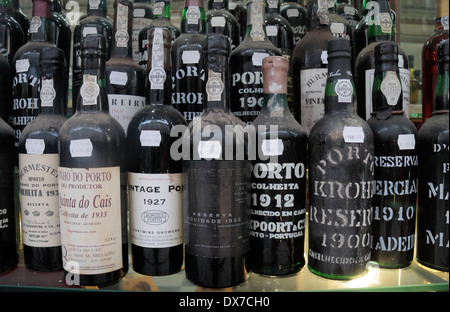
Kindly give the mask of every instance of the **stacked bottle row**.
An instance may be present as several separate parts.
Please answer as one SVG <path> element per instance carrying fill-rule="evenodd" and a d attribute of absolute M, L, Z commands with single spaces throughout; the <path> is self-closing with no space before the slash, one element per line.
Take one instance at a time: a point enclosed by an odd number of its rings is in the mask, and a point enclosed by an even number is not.
<path fill-rule="evenodd" d="M 347 279 L 363 274 L 371 260 L 383 267 L 397 268 L 409 265 L 413 256 L 417 191 L 419 195 L 418 214 L 430 217 L 435 209 L 438 216 L 418 225 L 418 261 L 434 268 L 448 271 L 448 154 L 448 44 L 440 48 L 440 81 L 435 116 L 447 122 L 431 122 L 444 129 L 437 142 L 426 143 L 434 160 L 430 163 L 414 126 L 403 114 L 403 90 L 399 72 L 401 49 L 391 40 L 373 46 L 373 114 L 367 122 L 356 114 L 356 98 L 360 92 L 353 82 L 351 40 L 333 38 L 329 26 L 320 26 L 319 15 L 330 16 L 319 1 L 309 1 L 310 17 L 316 16 L 317 32 L 310 30 L 295 48 L 291 66 L 282 51 L 268 40 L 262 0 L 247 2 L 248 19 L 246 36 L 234 49 L 230 37 L 205 32 L 206 18 L 201 1 L 185 0 L 180 36 L 176 37 L 168 19 L 156 19 L 148 29 L 140 66 L 131 60 L 131 39 L 132 3 L 116 0 L 111 46 L 105 36 L 86 33 L 79 46 L 80 83 L 75 114 L 68 120 L 63 119 L 63 110 L 66 99 L 66 53 L 50 44 L 40 44 L 34 58 L 15 57 L 14 80 L 41 84 L 35 103 L 40 111 L 38 117 L 18 135 L 19 171 L 25 263 L 34 270 L 66 270 L 66 282 L 84 285 L 99 285 L 115 282 L 128 271 L 127 205 L 129 209 L 133 270 L 148 275 L 170 274 L 180 270 L 184 259 L 186 276 L 196 284 L 208 287 L 228 287 L 244 281 L 246 268 L 262 274 L 281 275 L 297 272 L 304 266 L 305 215 L 309 212 L 309 235 L 308 266 L 312 272 L 328 278 Z M 302 50 L 301 44 L 307 45 L 301 60 L 319 59 L 323 73 L 306 78 L 308 85 L 325 76 L 326 82 L 321 115 L 310 119 L 297 100 L 296 75 L 309 69 L 295 70 L 295 50 Z M 191 111 L 173 100 L 195 98 L 197 103 Z M 420 173 L 426 183 L 421 190 L 418 184 L 418 167 L 433 166 Z M 321 39 L 325 46 L 309 51 L 314 39 Z M 304 112 L 294 118 L 289 109 L 290 103 Z M 25 76 L 33 67 L 39 70 L 33 80 Z M 40 17 L 45 30 L 46 15 L 35 10 L 33 15 Z M 49 10 L 46 0 L 35 0 L 35 8 L 40 4 Z M 306 189 L 306 168 L 309 172 L 308 195 Z M 123 113 L 125 107 L 134 107 L 134 112 Z M 32 219 L 45 215 L 45 222 Z M 10 243 L 10 255 L 16 254 Z M 308 95 L 318 91 L 303 91 Z"/>

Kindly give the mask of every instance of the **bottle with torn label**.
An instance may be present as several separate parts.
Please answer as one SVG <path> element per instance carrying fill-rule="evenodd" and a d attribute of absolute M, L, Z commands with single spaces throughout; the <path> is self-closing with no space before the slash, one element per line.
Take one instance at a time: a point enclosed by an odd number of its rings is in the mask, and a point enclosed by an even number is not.
<path fill-rule="evenodd" d="M 371 260 L 383 268 L 402 268 L 408 266 L 413 259 L 415 236 L 416 210 L 416 203 L 418 188 L 418 147 L 417 143 L 418 135 L 416 127 L 405 115 L 403 108 L 402 86 L 398 68 L 398 45 L 394 42 L 387 41 L 379 44 L 375 47 L 375 60 L 376 64 L 372 99 L 373 107 L 372 117 L 367 120 L 374 136 L 374 153 L 375 157 L 372 236 L 371 251 Z M 392 164 L 389 160 L 397 160 Z"/>
<path fill-rule="evenodd" d="M 174 108 L 181 112 L 186 121 L 190 122 L 202 112 L 204 104 L 205 73 L 203 57 L 204 47 L 204 42 L 207 30 L 205 12 L 203 5 L 203 0 L 185 0 L 181 21 L 181 34 L 173 43 L 171 51 L 172 69 L 172 104 Z"/>
<path fill-rule="evenodd" d="M 351 51 L 349 41 L 341 38 L 328 41 L 328 75 L 325 93 L 325 115 L 311 129 L 308 142 L 309 176 L 309 238 L 308 267 L 314 274 L 331 279 L 346 280 L 365 274 L 370 258 L 370 247 L 372 215 L 372 199 L 374 160 L 373 134 L 366 121 L 356 115 L 356 93 L 350 68 Z"/>
<path fill-rule="evenodd" d="M 58 168 L 61 238 L 65 282 L 70 285 L 96 286 L 114 283 L 126 274 L 128 266 L 127 217 L 127 175 L 125 159 L 126 137 L 123 128 L 109 113 L 104 74 L 106 53 L 106 38 L 98 33 L 85 36 L 81 45 L 81 63 L 83 82 L 81 86 L 76 110 L 73 116 L 65 122 L 58 135 L 60 158 L 60 167 Z"/>
<path fill-rule="evenodd" d="M 106 91 L 108 96 L 109 110 L 110 114 L 120 123 L 126 133 L 130 121 L 136 112 L 145 106 L 146 84 L 146 70 L 134 62 L 131 57 L 132 49 L 132 19 L 133 3 L 128 0 L 116 0 L 114 4 L 114 27 L 111 54 L 111 58 L 106 63 L 105 73 L 106 85 Z"/>
<path fill-rule="evenodd" d="M 171 21 L 171 9 L 170 0 L 155 0 L 153 7 L 153 11 L 154 17 L 153 21 L 147 26 L 141 29 L 138 36 L 139 59 L 139 63 L 145 70 L 147 67 L 148 53 L 148 42 L 149 32 L 151 29 L 156 27 L 161 28 L 165 28 L 169 29 L 172 35 L 172 43 L 176 38 L 180 36 L 181 32 L 179 28 Z"/>
<path fill-rule="evenodd" d="M 355 41 L 357 49 L 356 53 L 355 70 L 355 84 L 357 88 L 357 112 L 360 117 L 366 119 L 370 118 L 370 114 L 373 106 L 372 101 L 372 93 L 375 65 L 374 47 L 381 42 L 388 41 L 395 42 L 395 35 L 390 7 L 388 0 L 377 0 L 368 2 L 365 8 L 367 12 L 366 17 L 358 24 L 358 28 L 355 32 Z M 405 51 L 399 45 L 398 62 L 398 66 L 402 85 L 403 107 L 407 116 L 409 116 L 409 105 L 410 83 L 409 60 Z M 362 35 L 364 29 L 366 29 L 368 42 L 367 46 L 363 45 L 364 39 L 357 36 Z"/>
<path fill-rule="evenodd" d="M 36 271 L 55 271 L 62 270 L 62 262 L 59 211 L 58 178 L 59 155 L 58 150 L 58 133 L 66 120 L 64 116 L 65 92 L 65 56 L 64 51 L 55 47 L 45 47 L 40 57 L 41 77 L 41 88 L 40 97 L 38 102 L 39 112 L 38 116 L 25 127 L 19 139 L 19 171 L 22 236 L 24 248 L 24 262 L 27 267 Z"/>
<path fill-rule="evenodd" d="M 150 25 L 154 18 L 153 9 L 152 4 L 151 6 L 150 0 L 135 0 L 133 4 L 132 41 L 132 58 L 135 63 L 139 65 L 139 34 L 142 29 Z"/>
<path fill-rule="evenodd" d="M 265 98 L 263 108 L 253 124 L 255 130 L 258 147 L 256 157 L 252 160 L 251 197 L 250 251 L 246 264 L 247 269 L 260 274 L 281 276 L 297 272 L 305 265 L 304 252 L 306 201 L 306 177 L 307 133 L 292 115 L 287 104 L 287 85 L 289 62 L 285 57 L 273 56 L 263 59 L 264 90 Z"/>
<path fill-rule="evenodd" d="M 110 58 L 111 53 L 112 41 L 113 23 L 107 15 L 107 9 L 106 0 L 88 0 L 87 5 L 87 15 L 80 18 L 79 22 L 75 27 L 73 33 L 72 70 L 72 105 L 74 110 L 78 102 L 77 100 L 82 82 L 81 59 L 81 42 L 83 38 L 89 34 L 102 34 L 106 39 L 107 48 L 106 53 L 106 61 Z"/>
<path fill-rule="evenodd" d="M 449 88 L 449 42 L 447 41 L 437 46 L 438 77 L 435 92 L 433 112 L 431 116 L 421 127 L 419 133 L 419 184 L 417 224 L 417 262 L 434 269 L 449 272 L 449 187 L 450 183 L 449 170 Z"/>
<path fill-rule="evenodd" d="M 267 56 L 281 56 L 281 50 L 273 45 L 267 35 L 265 25 L 265 4 L 264 0 L 249 0 L 247 4 L 248 15 L 246 36 L 239 46 L 231 52 L 230 61 L 231 74 L 232 76 L 230 89 L 231 105 L 231 110 L 233 114 L 249 125 L 255 120 L 259 113 L 263 104 L 264 99 L 262 69 L 262 59 Z"/>
<path fill-rule="evenodd" d="M 137 112 L 130 123 L 127 135 L 127 147 L 128 153 L 127 160 L 130 219 L 131 247 L 134 271 L 147 275 L 166 275 L 176 273 L 181 269 L 183 262 L 183 226 L 182 197 L 183 187 L 181 158 L 175 156 L 171 150 L 172 144 L 183 136 L 181 132 L 176 136 L 171 135 L 172 128 L 179 127 L 180 131 L 186 129 L 187 124 L 181 114 L 171 106 L 171 63 L 170 59 L 171 35 L 169 29 L 159 28 L 150 29 L 148 61 L 149 83 L 146 106 Z"/>
<path fill-rule="evenodd" d="M 250 203 L 250 177 L 251 165 L 247 155 L 247 139 L 242 121 L 232 114 L 229 108 L 229 70 L 228 63 L 230 48 L 229 39 L 222 35 L 213 33 L 207 35 L 205 46 L 205 64 L 207 72 L 206 103 L 203 113 L 191 122 L 183 137 L 183 181 L 184 186 L 183 199 L 185 250 L 185 267 L 186 277 L 194 284 L 205 287 L 230 287 L 243 282 L 246 278 L 245 258 L 249 250 Z"/>
<path fill-rule="evenodd" d="M 294 115 L 297 121 L 309 132 L 314 124 L 318 120 L 324 115 L 324 109 L 325 87 L 328 69 L 327 50 L 327 43 L 330 39 L 334 38 L 330 30 L 329 21 L 328 4 L 326 0 L 309 0 L 307 6 L 308 20 L 310 21 L 309 30 L 300 42 L 294 49 L 292 57 L 293 84 L 294 90 Z"/>
<path fill-rule="evenodd" d="M 232 50 L 240 44 L 241 40 L 240 35 L 241 31 L 239 22 L 236 18 L 232 13 L 228 11 L 228 0 L 208 0 L 208 9 L 205 14 L 207 26 L 207 33 L 213 32 L 222 34 L 229 37 L 230 42 Z"/>

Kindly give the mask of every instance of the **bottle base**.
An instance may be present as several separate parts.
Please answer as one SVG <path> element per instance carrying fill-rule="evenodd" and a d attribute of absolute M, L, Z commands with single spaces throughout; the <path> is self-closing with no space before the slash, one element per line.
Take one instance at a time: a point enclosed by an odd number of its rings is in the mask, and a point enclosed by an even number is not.
<path fill-rule="evenodd" d="M 328 273 L 324 273 L 315 269 L 314 269 L 310 266 L 308 266 L 308 269 L 314 274 L 324 278 L 335 280 L 351 280 L 362 276 L 368 272 L 368 271 L 366 268 L 364 271 L 349 275 L 332 274 Z"/>
<path fill-rule="evenodd" d="M 423 261 L 418 258 L 416 259 L 419 264 L 426 267 L 430 269 L 446 272 L 449 272 L 449 267 L 438 266 L 434 264 Z"/>

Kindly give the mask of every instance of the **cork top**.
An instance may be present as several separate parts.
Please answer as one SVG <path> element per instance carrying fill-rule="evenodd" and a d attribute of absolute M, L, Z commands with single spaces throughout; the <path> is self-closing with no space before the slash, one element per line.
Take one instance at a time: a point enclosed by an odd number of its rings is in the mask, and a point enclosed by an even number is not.
<path fill-rule="evenodd" d="M 270 56 L 264 58 L 262 64 L 262 69 L 264 80 L 263 86 L 265 94 L 287 94 L 287 74 L 289 67 L 289 62 L 287 58 L 279 56 Z"/>

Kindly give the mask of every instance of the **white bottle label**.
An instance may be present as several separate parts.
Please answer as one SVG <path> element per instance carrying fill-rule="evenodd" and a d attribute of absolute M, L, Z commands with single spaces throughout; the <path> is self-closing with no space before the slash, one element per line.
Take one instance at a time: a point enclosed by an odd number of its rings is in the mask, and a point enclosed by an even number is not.
<path fill-rule="evenodd" d="M 134 173 L 128 172 L 130 216 L 130 220 L 131 242 L 136 245 L 147 248 L 165 248 L 179 245 L 183 243 L 182 191 L 183 189 L 181 173 L 175 174 L 148 174 Z"/>
<path fill-rule="evenodd" d="M 262 139 L 261 149 L 264 156 L 276 156 L 281 155 L 283 154 L 284 146 L 283 141 L 280 139 L 267 139 L 269 140 L 264 139 L 263 141 Z"/>
<path fill-rule="evenodd" d="M 56 91 L 54 87 L 53 79 L 46 79 L 42 78 L 41 81 L 41 90 L 40 95 L 41 103 L 41 107 L 53 107 L 53 102 L 56 97 Z"/>
<path fill-rule="evenodd" d="M 365 136 L 362 127 L 355 127 L 345 126 L 343 132 L 344 143 L 364 143 L 364 140 Z"/>
<path fill-rule="evenodd" d="M 17 60 L 15 64 L 16 70 L 17 73 L 26 72 L 28 72 L 30 65 L 29 59 L 19 59 L 21 60 Z"/>
<path fill-rule="evenodd" d="M 200 52 L 196 50 L 192 50 L 194 51 L 183 51 L 182 56 L 182 60 L 183 64 L 198 64 L 200 59 Z"/>
<path fill-rule="evenodd" d="M 395 72 L 391 71 L 387 71 L 385 76 L 382 81 L 380 87 L 381 91 L 384 95 L 388 103 L 388 105 L 395 106 L 397 103 L 400 96 L 402 92 L 401 83 L 397 76 Z"/>
<path fill-rule="evenodd" d="M 115 34 L 115 38 L 117 47 L 122 47 L 126 48 L 128 45 L 129 38 L 129 34 L 127 30 L 128 20 L 128 7 L 118 2 L 117 7 L 117 29 Z"/>
<path fill-rule="evenodd" d="M 85 105 L 96 105 L 97 103 L 97 98 L 100 92 L 100 88 L 97 82 L 97 76 L 93 75 L 85 74 L 83 76 L 83 83 L 80 89 L 80 94 L 82 98 L 82 104 Z"/>
<path fill-rule="evenodd" d="M 59 207 L 58 184 L 58 176 L 59 154 L 27 154 L 19 153 L 19 169 L 20 199 L 23 241 L 25 245 L 33 247 L 55 247 L 61 245 L 60 232 Z"/>
<path fill-rule="evenodd" d="M 128 80 L 128 76 L 126 72 L 112 71 L 111 71 L 109 76 L 110 84 L 121 85 L 119 86 L 124 86 L 127 84 Z"/>
<path fill-rule="evenodd" d="M 222 154 L 222 147 L 220 142 L 218 141 L 200 141 L 198 147 L 198 153 L 200 158 L 207 159 L 220 159 L 220 158 Z"/>
<path fill-rule="evenodd" d="M 27 152 L 27 154 L 33 154 L 38 155 L 43 154 L 43 153 L 45 149 L 45 141 L 42 139 L 26 139 L 25 144 L 25 148 Z"/>
<path fill-rule="evenodd" d="M 327 67 L 326 68 L 312 69 L 301 70 L 300 74 L 301 92 L 301 124 L 309 133 L 312 127 L 324 114 L 324 101 L 325 89 L 328 71 Z"/>
<path fill-rule="evenodd" d="M 399 133 L 397 142 L 400 150 L 414 150 L 415 148 L 415 138 L 414 134 L 400 134 Z"/>
<path fill-rule="evenodd" d="M 352 99 L 353 91 L 353 87 L 351 81 L 348 79 L 338 79 L 338 81 L 335 86 L 335 91 L 338 96 L 338 102 L 341 103 L 351 103 Z"/>
<path fill-rule="evenodd" d="M 140 136 L 140 138 L 141 146 L 146 147 L 159 147 L 161 142 L 162 137 L 161 136 L 160 131 L 156 130 L 142 130 Z"/>
<path fill-rule="evenodd" d="M 225 27 L 226 23 L 225 17 L 223 16 L 213 16 L 211 19 L 211 25 L 214 27 Z"/>
<path fill-rule="evenodd" d="M 61 240 L 63 256 L 63 267 L 70 272 L 74 262 L 80 274 L 100 274 L 115 271 L 123 267 L 122 256 L 121 194 L 120 185 L 120 167 L 91 168 L 87 169 L 59 167 L 58 172 L 61 233 Z"/>
<path fill-rule="evenodd" d="M 77 140 L 71 140 L 70 143 L 69 148 L 71 155 L 71 157 L 92 157 L 93 145 L 90 139 L 79 139 Z"/>
<path fill-rule="evenodd" d="M 129 123 L 133 117 L 141 108 L 145 106 L 145 96 L 138 96 L 118 94 L 108 94 L 109 109 L 110 115 L 114 118 L 120 123 L 126 133 L 128 128 Z"/>

